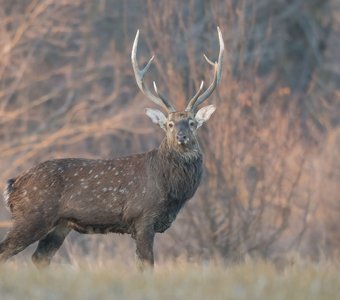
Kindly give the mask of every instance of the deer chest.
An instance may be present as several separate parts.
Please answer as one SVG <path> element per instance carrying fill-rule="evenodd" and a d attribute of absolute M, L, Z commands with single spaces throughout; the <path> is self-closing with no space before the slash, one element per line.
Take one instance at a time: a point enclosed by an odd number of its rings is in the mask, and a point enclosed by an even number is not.
<path fill-rule="evenodd" d="M 180 210 L 186 202 L 188 200 L 193 197 L 199 185 L 201 178 L 201 172 L 197 172 L 194 177 L 186 178 L 182 178 L 177 182 L 173 181 L 174 185 L 169 187 L 168 191 L 162 204 L 157 217 L 155 224 L 155 232 L 163 232 L 169 228 L 172 223 L 175 219 Z"/>

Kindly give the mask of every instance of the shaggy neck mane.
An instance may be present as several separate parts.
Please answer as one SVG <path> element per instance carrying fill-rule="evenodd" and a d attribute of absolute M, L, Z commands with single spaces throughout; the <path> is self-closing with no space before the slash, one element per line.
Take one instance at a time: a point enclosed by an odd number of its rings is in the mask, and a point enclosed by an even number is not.
<path fill-rule="evenodd" d="M 157 165 L 159 169 L 155 172 L 158 173 L 158 178 L 163 186 L 168 192 L 168 198 L 171 202 L 175 200 L 178 210 L 186 200 L 192 197 L 196 190 L 201 179 L 202 171 L 202 153 L 197 142 L 188 147 L 177 147 L 177 145 L 173 146 L 164 139 L 159 148 L 157 156 Z"/>
<path fill-rule="evenodd" d="M 175 146 L 166 139 L 168 138 L 164 138 L 158 150 L 159 155 L 165 159 L 169 160 L 169 159 L 177 161 L 181 164 L 181 162 L 186 163 L 194 162 L 202 159 L 202 153 L 199 145 L 197 141 L 196 141 L 191 145 L 188 147 L 182 147 L 175 145 Z"/>

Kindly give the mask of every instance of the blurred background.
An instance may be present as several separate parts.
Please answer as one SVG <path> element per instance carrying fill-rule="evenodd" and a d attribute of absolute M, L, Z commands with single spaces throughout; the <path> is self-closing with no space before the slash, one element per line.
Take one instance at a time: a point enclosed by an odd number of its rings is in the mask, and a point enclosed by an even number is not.
<path fill-rule="evenodd" d="M 156 79 L 159 90 L 166 95 L 178 109 L 183 109 L 204 78 L 207 87 L 212 77 L 212 69 L 203 58 L 203 52 L 214 61 L 218 56 L 217 24 L 221 28 L 226 48 L 222 81 L 208 102 L 216 104 L 218 110 L 199 134 L 205 157 L 205 173 L 202 183 L 193 199 L 186 205 L 171 228 L 165 233 L 156 237 L 155 252 L 157 263 L 182 258 L 192 261 L 219 259 L 236 262 L 250 256 L 276 260 L 295 252 L 312 259 L 340 257 L 340 3 L 336 0 L 192 0 L 185 1 L 79 0 L 0 0 L 0 189 L 4 188 L 6 180 L 44 160 L 68 157 L 109 158 L 150 150 L 160 144 L 163 134 L 144 114 L 144 107 L 155 106 L 140 93 L 134 78 L 130 58 L 132 43 L 138 27 L 141 31 L 138 59 L 141 66 L 155 53 L 155 61 L 147 77 L 149 83 Z M 72 233 L 55 259 L 64 262 L 81 257 L 85 259 L 113 259 L 129 264 L 134 262 L 134 243 L 128 236 L 108 235 L 81 235 Z M 1 200 L 0 206 L 1 238 L 5 235 L 10 215 Z M 28 260 L 32 247 L 15 258 Z"/>

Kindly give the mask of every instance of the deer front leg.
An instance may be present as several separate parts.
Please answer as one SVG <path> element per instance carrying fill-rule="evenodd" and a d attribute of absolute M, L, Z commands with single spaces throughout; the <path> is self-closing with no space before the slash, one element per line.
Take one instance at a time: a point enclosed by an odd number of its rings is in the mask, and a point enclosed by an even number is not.
<path fill-rule="evenodd" d="M 140 228 L 136 230 L 136 236 L 135 234 L 136 244 L 136 250 L 137 262 L 138 268 L 142 270 L 146 268 L 147 267 L 153 267 L 154 263 L 153 248 L 154 236 L 155 234 L 153 228 L 147 227 L 149 228 Z"/>

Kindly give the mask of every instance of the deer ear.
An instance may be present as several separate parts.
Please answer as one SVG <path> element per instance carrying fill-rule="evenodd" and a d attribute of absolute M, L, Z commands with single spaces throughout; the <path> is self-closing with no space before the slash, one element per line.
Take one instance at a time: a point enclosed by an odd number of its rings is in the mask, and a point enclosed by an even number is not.
<path fill-rule="evenodd" d="M 216 109 L 217 108 L 213 105 L 207 105 L 209 106 L 202 107 L 196 114 L 195 118 L 198 124 L 197 123 L 197 128 L 201 127 L 202 126 L 204 122 L 208 121 L 209 119 Z"/>
<path fill-rule="evenodd" d="M 164 114 L 160 111 L 156 109 L 146 108 L 145 111 L 146 115 L 151 119 L 153 123 L 157 124 L 163 129 L 165 129 L 165 126 L 167 119 Z"/>

